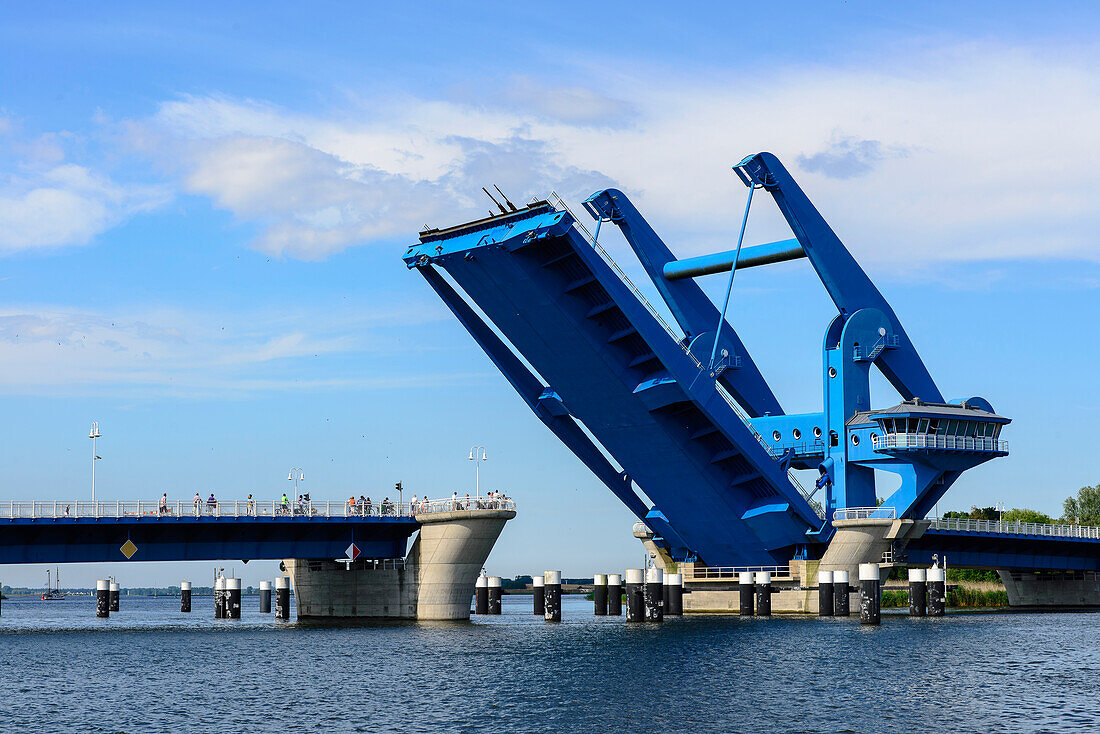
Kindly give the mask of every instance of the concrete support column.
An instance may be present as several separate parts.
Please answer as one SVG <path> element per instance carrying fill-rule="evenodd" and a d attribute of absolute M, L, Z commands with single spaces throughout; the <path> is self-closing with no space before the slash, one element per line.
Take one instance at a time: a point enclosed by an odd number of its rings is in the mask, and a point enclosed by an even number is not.
<path fill-rule="evenodd" d="M 913 568 L 908 570 L 909 586 L 909 612 L 910 616 L 924 617 L 926 613 L 927 590 L 926 577 L 926 569 L 922 568 Z"/>
<path fill-rule="evenodd" d="M 608 616 L 622 616 L 623 579 L 621 574 L 608 574 Z"/>
<path fill-rule="evenodd" d="M 290 616 L 290 579 L 284 576 L 280 576 L 275 578 L 275 618 L 281 620 L 289 620 Z"/>
<path fill-rule="evenodd" d="M 763 571 L 755 573 L 756 616 L 767 617 L 771 616 L 771 576 L 770 572 Z"/>
<path fill-rule="evenodd" d="M 652 566 L 646 570 L 645 576 L 644 599 L 646 620 L 654 622 L 662 622 L 664 609 L 663 600 L 664 593 L 663 574 L 662 569 Z"/>
<path fill-rule="evenodd" d="M 945 615 L 946 603 L 946 585 L 944 569 L 937 566 L 928 569 L 926 573 L 927 585 L 927 608 L 929 616 L 937 617 Z"/>
<path fill-rule="evenodd" d="M 240 619 L 241 615 L 242 580 L 239 578 L 227 578 L 225 582 L 225 617 L 231 619 Z"/>
<path fill-rule="evenodd" d="M 270 581 L 260 581 L 259 592 L 260 597 L 259 602 L 259 609 L 260 613 L 271 613 L 271 605 L 272 585 Z"/>
<path fill-rule="evenodd" d="M 627 569 L 625 573 L 625 588 L 627 607 L 627 622 L 642 622 L 645 618 L 645 607 L 643 595 L 644 573 L 641 569 Z"/>
<path fill-rule="evenodd" d="M 845 570 L 838 570 L 833 572 L 833 587 L 834 615 L 846 617 L 850 615 L 850 595 L 851 591 L 849 581 L 849 573 Z"/>
<path fill-rule="evenodd" d="M 181 589 L 180 601 L 181 607 L 181 613 L 191 613 L 191 604 L 192 584 L 188 581 L 181 581 L 180 589 Z"/>
<path fill-rule="evenodd" d="M 501 615 L 502 593 L 502 581 L 501 577 L 493 576 L 488 578 L 488 613 L 491 615 Z"/>
<path fill-rule="evenodd" d="M 665 614 L 672 616 L 681 616 L 683 612 L 683 577 L 682 573 L 670 573 L 665 575 L 665 587 L 668 599 L 665 609 Z"/>
<path fill-rule="evenodd" d="M 120 608 L 120 588 L 118 582 L 110 581 L 109 586 L 109 590 L 110 612 L 118 612 Z"/>
<path fill-rule="evenodd" d="M 110 584 L 109 580 L 102 579 L 96 582 L 96 617 L 107 618 L 110 614 L 110 595 L 109 588 Z"/>
<path fill-rule="evenodd" d="M 877 625 L 881 623 L 880 596 L 880 568 L 878 563 L 864 563 L 859 565 L 860 599 L 860 624 Z"/>
<path fill-rule="evenodd" d="M 533 576 L 532 581 L 533 595 L 532 593 L 533 603 L 533 614 L 540 617 L 544 616 L 545 608 L 544 576 Z"/>
<path fill-rule="evenodd" d="M 561 571 L 544 571 L 544 617 L 546 621 L 557 622 L 561 622 Z"/>
<path fill-rule="evenodd" d="M 480 574 L 477 578 L 475 584 L 475 608 L 474 613 L 478 615 L 485 615 L 489 614 L 489 604 L 488 577 L 484 574 Z"/>
<path fill-rule="evenodd" d="M 594 614 L 597 616 L 606 616 L 608 612 L 608 583 L 606 574 L 596 574 L 593 579 L 594 599 Z"/>
<path fill-rule="evenodd" d="M 818 603 L 819 607 L 818 616 L 833 616 L 834 612 L 834 572 L 830 571 L 818 571 Z"/>
<path fill-rule="evenodd" d="M 740 616 L 753 616 L 754 612 L 754 574 L 750 571 L 743 571 L 739 573 L 739 612 Z"/>

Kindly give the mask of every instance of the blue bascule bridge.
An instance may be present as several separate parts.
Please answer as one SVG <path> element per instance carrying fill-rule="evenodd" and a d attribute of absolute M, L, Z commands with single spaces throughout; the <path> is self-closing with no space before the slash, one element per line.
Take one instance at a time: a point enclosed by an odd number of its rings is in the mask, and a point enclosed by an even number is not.
<path fill-rule="evenodd" d="M 556 195 L 518 208 L 505 199 L 499 214 L 450 228 L 425 230 L 403 256 L 408 267 L 420 273 L 543 423 L 636 515 L 654 544 L 668 559 L 717 567 L 748 567 L 824 558 L 840 527 L 852 520 L 890 520 L 885 538 L 918 564 L 948 552 L 957 564 L 1001 568 L 1098 568 L 1096 539 L 1068 531 L 1058 537 L 1030 527 L 976 528 L 926 517 L 963 471 L 1009 453 L 1001 431 L 1010 420 L 998 414 L 989 400 L 975 395 L 945 397 L 894 310 L 779 160 L 761 152 L 733 166 L 748 195 L 734 250 L 679 260 L 624 193 L 613 188 L 596 192 L 582 204 L 595 223 L 593 236 Z M 837 308 L 823 324 L 820 410 L 787 413 L 726 316 L 737 271 L 805 258 Z M 676 324 L 669 325 L 598 243 L 604 224 L 619 227 Z M 792 230 L 792 238 L 763 244 L 744 244 L 745 226 L 754 200 L 768 194 Z M 872 406 L 869 377 L 874 366 L 899 394 L 895 405 Z M 697 277 L 728 273 L 723 303 L 715 305 L 696 282 Z M 901 484 L 878 505 L 876 478 L 881 471 L 897 475 Z M 814 470 L 815 486 L 802 487 L 794 470 Z"/>

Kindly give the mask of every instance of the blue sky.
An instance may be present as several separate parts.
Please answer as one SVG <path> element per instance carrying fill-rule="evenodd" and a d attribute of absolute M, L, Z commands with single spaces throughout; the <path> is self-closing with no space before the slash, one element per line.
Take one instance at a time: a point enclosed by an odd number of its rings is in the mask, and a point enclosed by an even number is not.
<path fill-rule="evenodd" d="M 418 277 L 405 271 L 399 255 L 423 224 L 443 226 L 485 213 L 480 186 L 497 183 L 517 201 L 555 189 L 573 203 L 612 183 L 628 192 L 681 256 L 729 248 L 744 194 L 728 167 L 747 154 L 768 149 L 781 158 L 887 295 L 946 395 L 983 395 L 1010 418 L 1011 457 L 968 472 L 940 508 L 1005 503 L 1058 513 L 1063 496 L 1100 480 L 1086 441 L 1100 416 L 1096 389 L 1100 178 L 1100 74 L 1097 11 L 1089 4 L 923 3 L 823 3 L 716 5 L 672 13 L 657 3 L 493 7 L 325 4 L 174 5 L 5 5 L 0 15 L 0 375 L 1 443 L 11 498 L 84 498 L 90 487 L 88 424 L 102 426 L 97 493 L 118 498 L 279 495 L 290 465 L 304 467 L 314 498 L 388 494 L 398 478 L 412 491 L 437 496 L 472 486 L 471 443 L 489 447 L 482 483 L 516 496 L 522 508 L 489 561 L 504 576 L 558 566 L 574 576 L 637 565 L 642 549 L 629 535 L 631 517 L 541 425 Z M 789 411 L 820 407 L 819 343 L 833 308 L 804 261 L 739 275 L 731 317 Z M 182 574 L 204 579 L 210 564 L 116 568 L 124 583 L 175 583 Z M 754 208 L 748 242 L 788 236 L 769 201 Z M 0 568 L 3 583 L 39 582 L 41 568 Z M 644 278 L 614 235 L 606 242 L 639 282 Z M 74 566 L 65 581 L 87 584 L 104 570 Z M 248 564 L 245 580 L 272 573 L 270 564 Z"/>

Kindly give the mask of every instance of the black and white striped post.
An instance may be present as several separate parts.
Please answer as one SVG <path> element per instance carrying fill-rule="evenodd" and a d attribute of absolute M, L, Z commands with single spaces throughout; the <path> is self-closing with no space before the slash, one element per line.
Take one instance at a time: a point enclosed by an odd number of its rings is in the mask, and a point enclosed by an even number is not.
<path fill-rule="evenodd" d="M 501 615 L 502 593 L 502 581 L 501 577 L 493 576 L 488 578 L 488 613 L 491 615 Z"/>
<path fill-rule="evenodd" d="M 489 614 L 489 604 L 488 577 L 483 573 L 477 577 L 475 585 L 475 614 L 480 615 L 485 615 Z"/>
<path fill-rule="evenodd" d="M 532 582 L 533 614 L 537 616 L 544 616 L 545 608 L 544 576 L 532 576 Z"/>
<path fill-rule="evenodd" d="M 275 578 L 275 618 L 281 620 L 289 620 L 290 616 L 290 579 L 285 576 L 280 576 Z"/>
<path fill-rule="evenodd" d="M 927 604 L 928 616 L 939 617 L 945 615 L 946 605 L 946 589 L 945 572 L 943 568 L 938 566 L 934 566 L 926 570 L 927 584 Z"/>
<path fill-rule="evenodd" d="M 819 609 L 818 616 L 834 616 L 834 573 L 831 571 L 818 571 L 818 599 Z"/>
<path fill-rule="evenodd" d="M 225 617 L 225 578 L 219 576 L 215 578 L 214 587 L 214 613 L 215 619 L 220 619 Z"/>
<path fill-rule="evenodd" d="M 544 571 L 544 617 L 546 621 L 555 622 L 561 622 L 561 571 Z"/>
<path fill-rule="evenodd" d="M 755 573 L 755 590 L 756 616 L 763 617 L 771 617 L 771 573 L 767 571 L 760 571 Z"/>
<path fill-rule="evenodd" d="M 683 613 L 683 573 L 669 573 L 665 575 L 665 589 L 667 593 L 667 600 L 664 612 L 666 616 L 681 616 Z"/>
<path fill-rule="evenodd" d="M 595 574 L 593 578 L 594 606 L 594 614 L 597 616 L 606 616 L 608 612 L 608 579 L 606 574 Z"/>
<path fill-rule="evenodd" d="M 225 582 L 225 617 L 231 619 L 240 619 L 241 615 L 242 587 L 242 580 L 239 578 L 227 578 Z"/>
<path fill-rule="evenodd" d="M 622 599 L 623 593 L 622 574 L 608 574 L 608 616 L 622 616 Z"/>
<path fill-rule="evenodd" d="M 876 563 L 859 564 L 860 600 L 860 623 L 867 625 L 879 625 L 881 621 L 880 594 L 880 566 Z"/>
<path fill-rule="evenodd" d="M 645 607 L 643 595 L 644 573 L 642 569 L 627 569 L 625 573 L 625 588 L 628 622 L 641 622 L 645 620 Z"/>
<path fill-rule="evenodd" d="M 272 585 L 270 581 L 262 580 L 259 586 L 259 611 L 266 614 L 271 612 L 271 605 Z"/>
<path fill-rule="evenodd" d="M 909 616 L 922 617 L 926 615 L 927 589 L 926 569 L 922 568 L 912 568 L 908 570 L 909 586 Z"/>
<path fill-rule="evenodd" d="M 107 618 L 110 614 L 110 592 L 109 590 L 110 584 L 109 580 L 102 579 L 96 581 L 96 616 L 102 618 Z"/>
<path fill-rule="evenodd" d="M 644 592 L 645 615 L 646 621 L 657 622 L 662 622 L 664 611 L 664 594 L 663 571 L 655 566 L 646 568 Z"/>
<path fill-rule="evenodd" d="M 118 612 L 120 609 L 120 588 L 118 583 L 114 581 L 109 581 L 109 592 L 110 612 Z"/>
<path fill-rule="evenodd" d="M 834 615 L 846 617 L 850 615 L 850 596 L 849 573 L 847 570 L 838 570 L 833 572 Z"/>
<path fill-rule="evenodd" d="M 754 574 L 750 571 L 741 571 L 739 574 L 739 613 L 742 617 L 754 615 Z"/>
<path fill-rule="evenodd" d="M 191 613 L 191 605 L 192 585 L 190 581 L 181 581 L 180 588 L 180 601 L 181 613 Z"/>

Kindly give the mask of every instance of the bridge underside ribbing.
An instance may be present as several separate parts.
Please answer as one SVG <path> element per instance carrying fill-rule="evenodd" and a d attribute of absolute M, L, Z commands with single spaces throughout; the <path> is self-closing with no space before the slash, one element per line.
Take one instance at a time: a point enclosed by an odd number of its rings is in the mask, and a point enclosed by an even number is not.
<path fill-rule="evenodd" d="M 247 560 L 301 558 L 333 559 L 343 557 L 349 544 L 355 543 L 364 558 L 399 558 L 405 556 L 408 538 L 421 526 L 411 517 L 375 518 L 253 518 L 183 517 L 177 518 L 43 518 L 0 521 L 0 564 L 132 561 L 174 561 L 236 559 Z M 129 540 L 137 549 L 128 559 L 122 549 Z"/>

